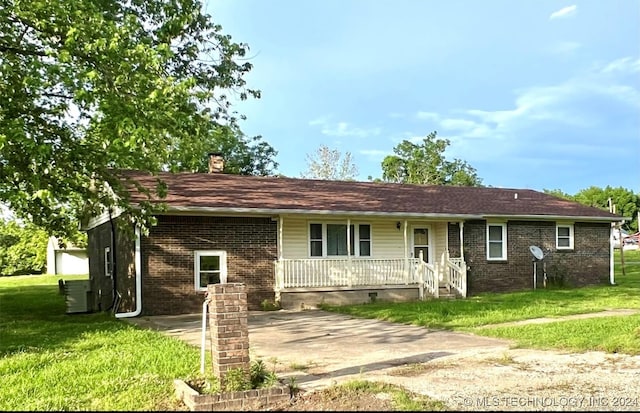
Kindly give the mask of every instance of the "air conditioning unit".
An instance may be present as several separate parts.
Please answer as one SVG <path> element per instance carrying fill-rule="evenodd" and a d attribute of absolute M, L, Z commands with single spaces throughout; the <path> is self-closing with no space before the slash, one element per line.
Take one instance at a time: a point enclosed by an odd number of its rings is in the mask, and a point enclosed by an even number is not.
<path fill-rule="evenodd" d="M 67 309 L 66 313 L 85 313 L 89 311 L 89 293 L 91 289 L 90 284 L 90 280 L 67 280 L 64 284 L 65 294 Z"/>

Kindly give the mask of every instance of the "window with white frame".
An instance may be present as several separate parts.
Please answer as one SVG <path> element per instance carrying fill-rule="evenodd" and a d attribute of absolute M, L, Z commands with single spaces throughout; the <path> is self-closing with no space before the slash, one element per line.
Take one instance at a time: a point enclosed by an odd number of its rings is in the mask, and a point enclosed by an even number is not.
<path fill-rule="evenodd" d="M 204 251 L 195 251 L 194 263 L 195 281 L 195 289 L 201 291 L 206 291 L 209 284 L 226 283 L 227 279 L 227 256 L 226 251 L 202 250 Z"/>
<path fill-rule="evenodd" d="M 104 271 L 105 277 L 111 278 L 112 276 L 112 258 L 111 251 L 110 247 L 105 247 L 104 250 Z"/>
<path fill-rule="evenodd" d="M 574 249 L 574 228 L 573 224 L 556 224 L 556 249 Z"/>
<path fill-rule="evenodd" d="M 371 256 L 371 229 L 369 224 L 351 224 L 349 228 L 349 250 L 347 247 L 347 225 L 339 223 L 309 223 L 309 256 L 314 257 L 348 256 L 348 250 L 352 256 Z"/>
<path fill-rule="evenodd" d="M 507 260 L 507 227 L 506 223 L 487 223 L 487 260 Z"/>

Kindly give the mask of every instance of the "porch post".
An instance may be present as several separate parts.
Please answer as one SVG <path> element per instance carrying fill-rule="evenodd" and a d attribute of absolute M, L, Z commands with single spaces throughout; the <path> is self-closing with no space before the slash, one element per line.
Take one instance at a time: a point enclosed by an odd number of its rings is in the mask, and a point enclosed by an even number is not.
<path fill-rule="evenodd" d="M 464 241 L 464 230 L 463 232 L 464 226 L 464 221 L 460 221 L 459 224 L 459 229 L 460 249 L 460 259 L 461 257 L 463 262 L 464 260 L 464 251 L 463 247 Z"/>
<path fill-rule="evenodd" d="M 276 301 L 279 302 L 281 297 L 280 291 L 283 287 L 284 283 L 284 265 L 282 260 L 283 258 L 283 252 L 282 248 L 283 244 L 283 216 L 280 214 L 278 224 L 277 255 L 276 269 L 275 296 Z"/>
<path fill-rule="evenodd" d="M 350 244 L 351 239 L 350 228 L 351 223 L 350 218 L 347 218 L 347 229 L 346 233 L 347 243 L 347 269 L 348 285 L 351 287 L 353 284 L 353 280 L 351 253 L 352 255 Z"/>
<path fill-rule="evenodd" d="M 405 263 L 404 268 L 405 266 L 405 282 L 408 283 L 409 277 L 409 257 L 408 236 L 408 222 L 405 218 L 404 223 L 404 235 Z"/>
<path fill-rule="evenodd" d="M 278 260 L 282 260 L 283 256 L 282 245 L 283 247 L 283 219 L 282 214 L 279 218 L 278 231 Z"/>

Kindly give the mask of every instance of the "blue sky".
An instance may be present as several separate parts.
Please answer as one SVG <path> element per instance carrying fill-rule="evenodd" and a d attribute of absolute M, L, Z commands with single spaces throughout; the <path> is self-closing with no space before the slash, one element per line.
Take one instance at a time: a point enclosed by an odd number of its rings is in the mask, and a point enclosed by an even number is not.
<path fill-rule="evenodd" d="M 313 154 L 321 144 L 352 154 L 359 171 L 358 180 L 382 176 L 381 161 L 403 138 L 418 142 L 433 130 L 451 142 L 445 156 L 465 160 L 476 168 L 485 185 L 510 188 L 559 189 L 572 194 L 590 186 L 622 186 L 640 194 L 640 2 L 636 0 L 587 1 L 433 0 L 207 0 L 205 9 L 234 41 L 248 43 L 253 70 L 246 78 L 249 86 L 262 90 L 262 98 L 237 103 L 235 109 L 248 117 L 241 125 L 247 136 L 260 135 L 278 151 L 279 173 L 297 178 L 307 168 L 306 154 Z"/>

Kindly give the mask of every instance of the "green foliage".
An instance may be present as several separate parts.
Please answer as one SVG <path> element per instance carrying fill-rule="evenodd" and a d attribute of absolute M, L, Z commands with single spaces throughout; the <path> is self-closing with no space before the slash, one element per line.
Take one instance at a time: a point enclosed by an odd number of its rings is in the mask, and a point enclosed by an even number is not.
<path fill-rule="evenodd" d="M 246 59 L 248 45 L 234 42 L 210 16 L 203 14 L 201 2 L 190 0 L 134 0 L 53 2 L 42 0 L 3 0 L 0 4 L 0 92 L 0 201 L 6 203 L 17 216 L 48 230 L 50 234 L 64 238 L 76 230 L 77 222 L 111 209 L 122 208 L 140 224 L 149 224 L 155 207 L 149 203 L 133 210 L 116 170 L 129 168 L 156 172 L 162 170 L 202 170 L 209 151 L 223 150 L 233 172 L 265 174 L 274 166 L 275 151 L 258 137 L 248 139 L 239 131 L 237 114 L 231 110 L 230 95 L 243 99 L 260 97 L 260 91 L 247 88 L 244 77 L 253 67 Z M 156 191 L 161 195 L 163 187 L 160 182 Z"/>
<path fill-rule="evenodd" d="M 236 368 L 228 370 L 225 375 L 223 380 L 224 384 L 221 387 L 217 378 L 209 375 L 204 375 L 200 374 L 187 376 L 185 382 L 202 394 L 213 394 L 223 392 L 231 392 L 270 387 L 280 384 L 275 371 L 269 371 L 263 361 L 259 359 L 251 362 L 249 374 L 242 368 Z"/>
<path fill-rule="evenodd" d="M 622 187 L 613 187 L 609 186 L 602 188 L 592 186 L 579 191 L 573 198 L 582 204 L 606 210 L 609 210 L 609 198 L 615 207 L 615 213 L 625 217 L 630 217 L 631 221 L 626 224 L 626 228 L 634 232 L 638 230 L 637 214 L 640 208 L 640 197 L 629 190 Z"/>
<path fill-rule="evenodd" d="M 450 145 L 450 141 L 446 139 L 437 139 L 435 131 L 425 137 L 420 145 L 407 140 L 404 140 L 394 148 L 395 155 L 389 155 L 382 160 L 383 180 L 389 182 L 440 185 L 476 186 L 481 186 L 482 181 L 477 175 L 477 171 L 465 161 L 459 159 L 447 160 L 444 155 L 446 148 Z"/>
<path fill-rule="evenodd" d="M 331 149 L 325 145 L 321 145 L 313 155 L 306 154 L 307 166 L 307 170 L 301 174 L 301 177 L 309 179 L 337 180 L 346 181 L 351 181 L 355 180 L 358 174 L 358 168 L 353 162 L 352 156 L 350 152 L 346 152 L 344 156 L 336 149 Z"/>
<path fill-rule="evenodd" d="M 243 368 L 234 368 L 227 371 L 224 376 L 223 385 L 223 391 L 226 392 L 242 391 L 251 389 L 251 382 Z"/>
<path fill-rule="evenodd" d="M 261 307 L 263 311 L 275 311 L 281 309 L 281 304 L 277 301 L 265 299 L 261 302 Z"/>
<path fill-rule="evenodd" d="M 178 141 L 174 150 L 169 154 L 168 169 L 173 172 L 187 171 L 194 172 L 208 172 L 208 159 L 206 154 L 211 152 L 224 154 L 225 161 L 224 172 L 232 174 L 271 176 L 278 164 L 274 160 L 277 153 L 268 143 L 263 141 L 261 135 L 250 138 L 244 135 L 236 125 L 221 125 L 212 130 L 208 135 L 196 141 L 188 140 Z"/>
<path fill-rule="evenodd" d="M 547 189 L 544 189 L 543 192 L 549 195 L 556 196 L 556 197 L 564 199 L 573 201 L 574 197 L 570 194 L 566 193 L 560 189 L 555 189 L 551 190 Z"/>
<path fill-rule="evenodd" d="M 623 228 L 633 232 L 638 231 L 638 213 L 640 210 L 640 195 L 636 194 L 631 190 L 621 187 L 613 187 L 609 186 L 602 188 L 594 186 L 590 186 L 573 195 L 568 194 L 559 189 L 550 190 L 544 189 L 545 193 L 565 199 L 578 202 L 585 205 L 610 211 L 610 203 L 615 206 L 615 213 L 624 217 L 631 219 L 624 224 Z"/>
<path fill-rule="evenodd" d="M 31 224 L 23 225 L 14 220 L 10 221 L 5 221 L 0 218 L 0 275 L 33 274 L 41 273 L 45 270 L 48 239 L 47 233 Z"/>
<path fill-rule="evenodd" d="M 266 366 L 262 360 L 258 359 L 258 360 L 252 362 L 250 369 L 250 379 L 252 388 L 256 388 L 271 387 L 275 385 L 279 384 L 278 378 L 275 371 L 269 371 Z"/>

